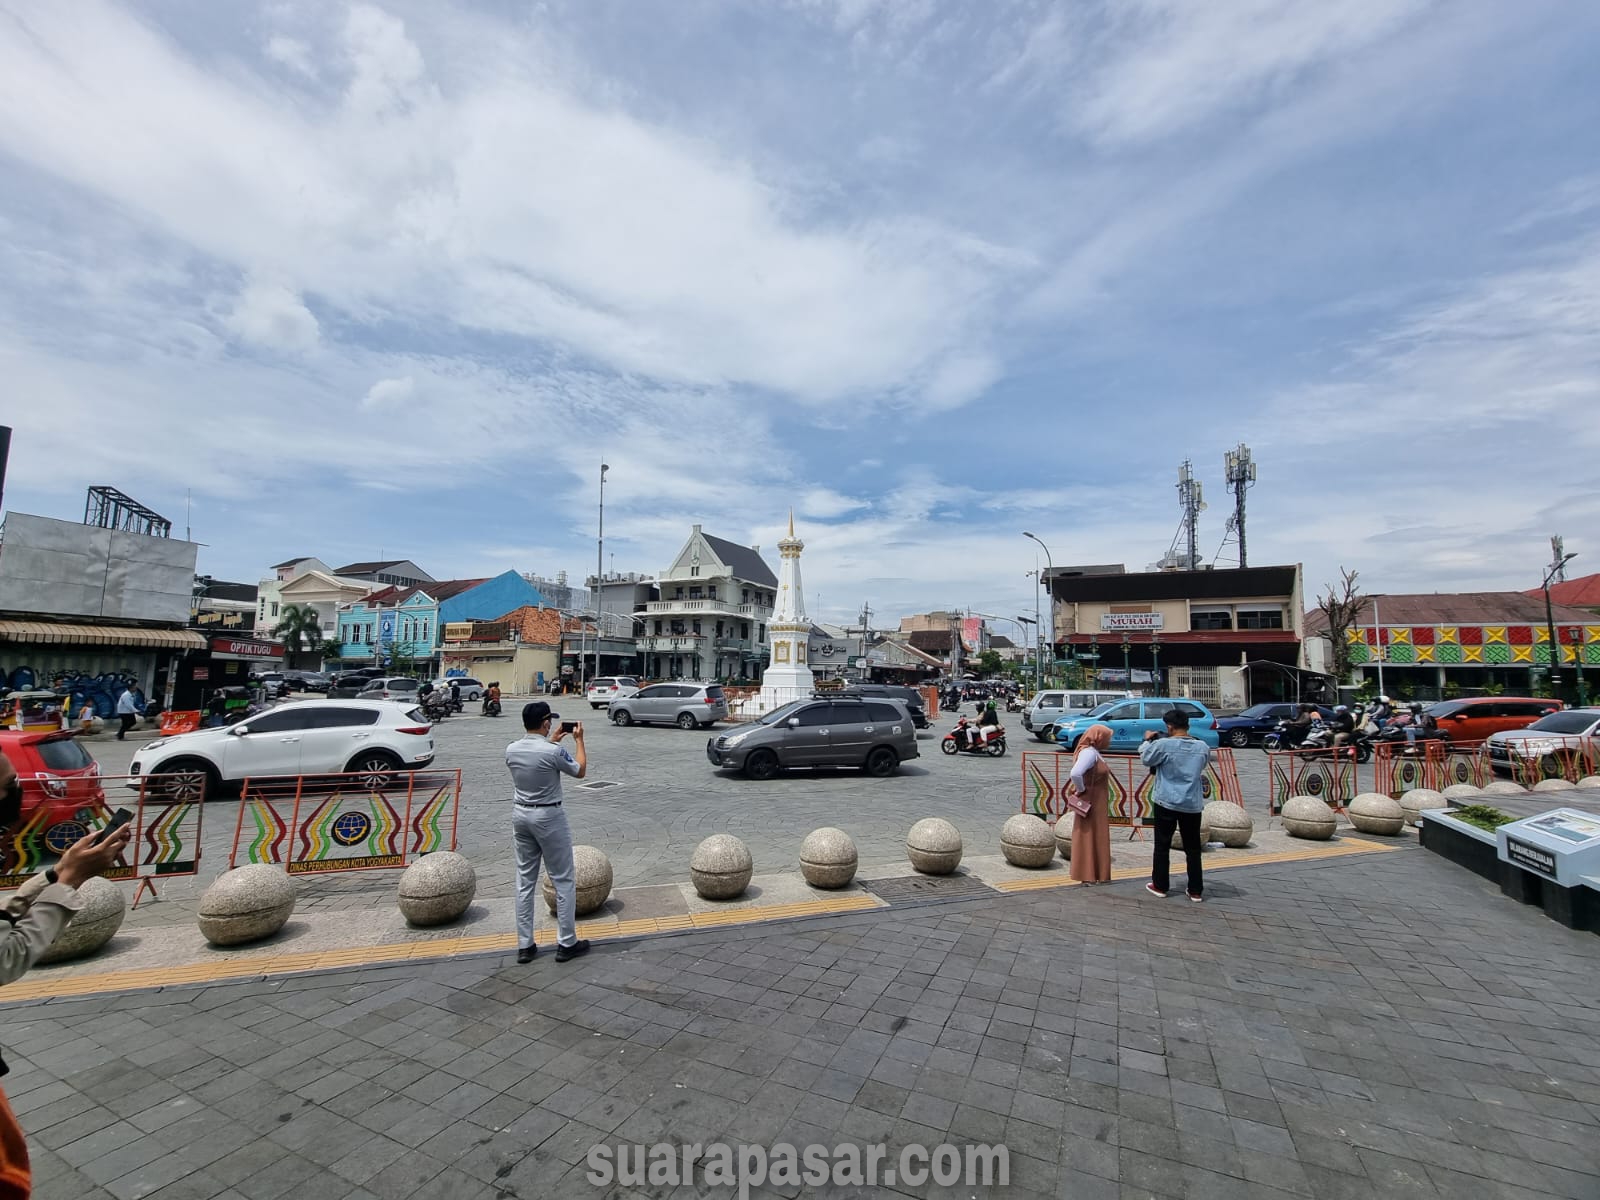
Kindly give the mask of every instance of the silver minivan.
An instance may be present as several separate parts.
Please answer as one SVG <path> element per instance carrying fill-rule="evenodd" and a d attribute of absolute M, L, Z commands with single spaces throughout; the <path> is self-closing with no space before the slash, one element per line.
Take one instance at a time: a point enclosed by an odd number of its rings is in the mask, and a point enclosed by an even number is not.
<path fill-rule="evenodd" d="M 1128 697 L 1130 693 L 1123 691 L 1107 691 L 1083 689 L 1053 689 L 1039 692 L 1022 712 L 1021 721 L 1024 728 L 1033 734 L 1038 740 L 1048 742 L 1053 740 L 1051 729 L 1055 722 L 1065 717 L 1081 716 L 1103 703 Z"/>
<path fill-rule="evenodd" d="M 715 722 L 727 718 L 728 710 L 725 695 L 720 685 L 688 682 L 675 682 L 649 685 L 630 695 L 611 701 L 608 714 L 615 725 L 623 727 L 635 724 L 674 723 L 683 729 L 708 728 Z"/>
<path fill-rule="evenodd" d="M 756 722 L 707 741 L 707 757 L 714 767 L 740 770 L 751 779 L 771 779 L 780 769 L 793 767 L 854 766 L 880 778 L 894 774 L 902 761 L 919 756 L 914 722 L 903 702 L 887 698 L 837 696 L 792 702 L 760 717 Z"/>

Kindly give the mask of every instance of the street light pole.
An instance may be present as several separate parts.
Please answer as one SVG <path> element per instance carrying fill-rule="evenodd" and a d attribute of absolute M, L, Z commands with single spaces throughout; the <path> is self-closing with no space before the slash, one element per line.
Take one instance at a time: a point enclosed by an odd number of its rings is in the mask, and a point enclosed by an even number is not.
<path fill-rule="evenodd" d="M 598 518 L 596 591 L 596 638 L 594 660 L 593 679 L 599 679 L 601 670 L 600 661 L 603 630 L 603 569 L 604 543 L 603 536 L 604 486 L 609 466 L 602 461 L 600 468 L 600 480 Z"/>
<path fill-rule="evenodd" d="M 1031 532 L 1023 530 L 1023 535 L 1039 544 L 1046 554 L 1047 572 L 1036 581 L 1039 584 L 1048 586 L 1046 582 L 1048 574 L 1053 572 L 1053 560 L 1048 547 L 1041 539 Z M 1036 645 L 1036 692 L 1040 685 L 1040 672 L 1042 665 L 1042 654 Z M 1036 622 L 1036 635 L 1042 637 L 1043 633 L 1042 622 Z M 1036 589 L 1036 619 L 1041 616 L 1038 604 L 1038 595 Z M 1052 599 L 1052 622 L 1050 642 L 1053 648 L 1053 596 Z"/>
<path fill-rule="evenodd" d="M 1542 587 L 1546 606 L 1547 624 L 1547 634 L 1550 645 L 1550 667 L 1549 680 L 1553 699 L 1560 699 L 1561 677 L 1560 669 L 1561 657 L 1561 647 L 1556 637 L 1550 588 L 1551 581 L 1560 573 L 1563 567 L 1578 555 L 1574 552 L 1565 555 L 1552 565 L 1543 578 Z M 1576 654 L 1581 664 L 1582 647 L 1581 641 Z M 1581 665 L 1578 673 L 1581 680 Z M 1584 698 L 1580 696 L 1580 705 Z"/>

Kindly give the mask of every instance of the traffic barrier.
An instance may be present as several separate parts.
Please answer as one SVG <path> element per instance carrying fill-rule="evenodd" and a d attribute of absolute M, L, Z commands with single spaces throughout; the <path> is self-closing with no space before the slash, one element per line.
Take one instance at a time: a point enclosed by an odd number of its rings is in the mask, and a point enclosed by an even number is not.
<path fill-rule="evenodd" d="M 162 712 L 159 719 L 159 731 L 162 737 L 195 731 L 200 728 L 202 713 L 198 710 L 178 710 Z"/>
<path fill-rule="evenodd" d="M 1154 824 L 1154 777 L 1136 755 L 1108 753 L 1102 756 L 1110 768 L 1108 803 L 1111 824 L 1137 830 Z M 1066 811 L 1066 788 L 1069 783 L 1074 755 L 1063 751 L 1024 751 L 1022 755 L 1022 812 L 1038 816 L 1053 825 Z M 1207 802 L 1221 800 L 1243 806 L 1243 795 L 1232 748 L 1224 747 L 1215 750 L 1204 777 L 1204 796 Z"/>
<path fill-rule="evenodd" d="M 1405 742 L 1385 742 L 1376 744 L 1374 752 L 1374 790 L 1397 799 L 1406 792 L 1418 788 L 1441 791 L 1448 786 L 1459 784 L 1482 787 L 1493 778 L 1484 742 L 1445 742 L 1434 738 L 1418 743 L 1421 753 L 1409 752 L 1410 748 Z"/>
<path fill-rule="evenodd" d="M 1269 813 L 1278 816 L 1287 800 L 1299 795 L 1310 796 L 1326 803 L 1336 811 L 1342 811 L 1345 805 L 1357 793 L 1356 762 L 1349 750 L 1334 751 L 1324 750 L 1286 750 L 1267 751 L 1269 774 Z"/>
<path fill-rule="evenodd" d="M 105 827 L 117 808 L 129 808 L 133 813 L 129 851 L 103 877 L 113 880 L 137 880 L 134 907 L 146 891 L 154 893 L 153 880 L 198 873 L 206 777 L 196 774 L 148 777 L 123 775 L 23 777 L 23 819 L 0 840 L 0 889 L 16 889 L 35 874 L 53 866 L 68 847 L 89 834 Z"/>
<path fill-rule="evenodd" d="M 397 771 L 376 778 L 368 773 L 249 778 L 244 782 L 229 863 L 230 868 L 246 863 L 280 864 L 289 875 L 404 868 L 425 854 L 438 850 L 455 850 L 462 773 L 458 770 Z"/>
<path fill-rule="evenodd" d="M 1597 772 L 1597 748 L 1593 739 L 1575 736 L 1556 735 L 1538 738 L 1536 753 L 1513 753 L 1508 747 L 1485 764 L 1485 773 L 1489 775 L 1493 764 L 1500 763 L 1509 767 L 1513 780 L 1528 787 L 1548 779 L 1559 779 L 1575 784 L 1580 779 Z"/>

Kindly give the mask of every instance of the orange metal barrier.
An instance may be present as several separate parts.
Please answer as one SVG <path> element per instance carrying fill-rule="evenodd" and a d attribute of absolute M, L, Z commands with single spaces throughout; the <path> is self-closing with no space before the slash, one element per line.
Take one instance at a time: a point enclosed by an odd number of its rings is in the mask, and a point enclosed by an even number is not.
<path fill-rule="evenodd" d="M 1398 798 L 1405 792 L 1417 788 L 1440 790 L 1456 783 L 1482 787 L 1493 779 L 1485 742 L 1443 742 L 1437 739 L 1428 739 L 1418 743 L 1414 750 L 1405 742 L 1386 742 L 1375 745 L 1373 790 Z"/>
<path fill-rule="evenodd" d="M 1357 775 L 1355 758 L 1348 749 L 1267 751 L 1269 775 L 1269 813 L 1277 815 L 1287 800 L 1294 796 L 1305 795 L 1321 799 L 1339 812 L 1356 794 Z"/>
<path fill-rule="evenodd" d="M 65 850 L 80 839 L 106 826 L 117 808 L 131 808 L 133 835 L 123 859 L 104 875 L 111 880 L 137 879 L 134 906 L 146 891 L 154 892 L 153 879 L 196 874 L 199 870 L 205 778 L 204 774 L 153 776 L 44 776 L 23 778 L 23 816 L 0 840 L 0 889 L 18 888 L 35 874 L 55 864 Z"/>
<path fill-rule="evenodd" d="M 1561 779 L 1573 784 L 1586 776 L 1600 773 L 1600 749 L 1592 738 L 1559 735 L 1545 736 L 1541 735 L 1536 742 L 1526 743 L 1526 749 L 1519 753 L 1515 748 L 1520 744 L 1511 743 L 1503 748 L 1498 745 L 1491 747 L 1485 770 L 1487 774 L 1494 766 L 1508 767 L 1515 782 L 1529 786 L 1547 779 Z"/>
<path fill-rule="evenodd" d="M 1022 812 L 1036 815 L 1052 824 L 1067 811 L 1065 796 L 1075 755 L 1063 751 L 1023 751 L 1022 758 Z M 1135 831 L 1154 824 L 1153 777 L 1136 755 L 1106 754 L 1104 758 L 1111 769 L 1108 803 L 1111 825 L 1132 827 Z M 1213 752 L 1213 761 L 1205 773 L 1204 794 L 1207 802 L 1220 799 L 1243 806 L 1243 797 L 1232 748 L 1223 747 Z"/>
<path fill-rule="evenodd" d="M 400 868 L 435 850 L 455 850 L 461 786 L 461 770 L 398 771 L 375 779 L 367 773 L 308 776 L 277 776 L 246 779 L 242 792 L 229 866 L 242 862 L 281 865 L 291 874 Z"/>

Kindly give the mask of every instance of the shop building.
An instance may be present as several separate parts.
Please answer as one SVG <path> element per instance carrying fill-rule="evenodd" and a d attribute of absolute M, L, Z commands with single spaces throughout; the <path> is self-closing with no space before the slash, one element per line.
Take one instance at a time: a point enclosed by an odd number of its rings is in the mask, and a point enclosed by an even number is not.
<path fill-rule="evenodd" d="M 498 682 L 506 694 L 535 694 L 545 692 L 558 675 L 563 618 L 557 610 L 525 605 L 494 621 L 457 622 L 445 625 L 439 663 L 443 674 L 462 673 L 485 682 Z"/>
<path fill-rule="evenodd" d="M 1101 682 L 1158 695 L 1186 695 L 1224 712 L 1262 701 L 1331 696 L 1331 680 L 1307 673 L 1301 656 L 1305 622 L 1300 565 L 1128 572 L 1121 564 L 1056 568 L 1044 572 L 1051 594 L 1053 639 L 1057 658 L 1081 665 Z"/>
<path fill-rule="evenodd" d="M 652 679 L 712 679 L 753 681 L 760 679 L 767 664 L 768 629 L 777 602 L 778 578 L 755 546 L 746 546 L 706 534 L 697 523 L 676 559 L 656 580 L 657 599 L 646 602 L 634 615 L 644 624 L 635 644 L 646 676 Z"/>

